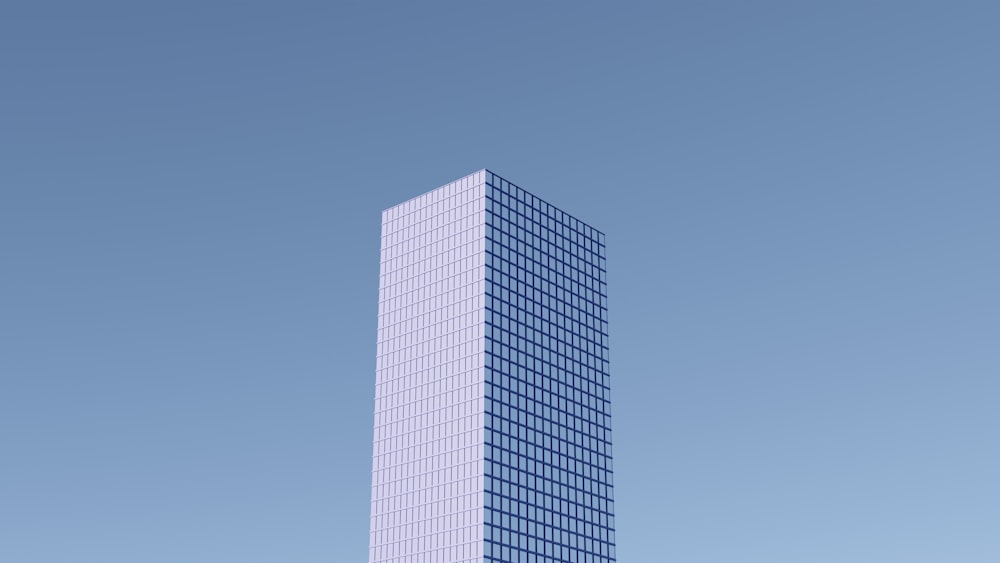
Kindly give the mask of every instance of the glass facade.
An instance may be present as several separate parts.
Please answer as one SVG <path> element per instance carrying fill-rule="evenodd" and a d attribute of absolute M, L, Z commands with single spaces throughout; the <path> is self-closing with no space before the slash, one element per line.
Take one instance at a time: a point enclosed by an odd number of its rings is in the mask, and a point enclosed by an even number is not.
<path fill-rule="evenodd" d="M 603 234 L 485 169 L 383 212 L 373 460 L 370 563 L 504 562 L 509 563 L 601 563 L 615 561 L 607 322 L 605 244 Z"/>
<path fill-rule="evenodd" d="M 590 563 L 615 561 L 608 356 L 606 273 L 604 235 L 500 177 L 486 171 L 486 244 L 484 470 L 484 561 L 527 563 L 566 561 Z"/>
<path fill-rule="evenodd" d="M 483 365 L 485 229 L 484 172 L 480 172 L 383 211 L 382 227 L 369 561 L 384 563 L 445 563 L 482 561 L 483 483 Z"/>

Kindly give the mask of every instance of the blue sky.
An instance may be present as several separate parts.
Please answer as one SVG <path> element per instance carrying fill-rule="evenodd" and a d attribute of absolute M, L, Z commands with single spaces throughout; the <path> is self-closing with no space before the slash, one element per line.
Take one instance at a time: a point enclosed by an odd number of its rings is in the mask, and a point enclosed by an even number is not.
<path fill-rule="evenodd" d="M 1000 560 L 1000 103 L 1000 9 L 992 2 L 717 2 L 637 3 L 80 3 L 5 3 L 0 17 L 0 560 L 22 563 L 213 563 L 365 561 L 367 540 L 380 210 L 486 166 L 608 233 L 619 561 L 993 563 Z"/>

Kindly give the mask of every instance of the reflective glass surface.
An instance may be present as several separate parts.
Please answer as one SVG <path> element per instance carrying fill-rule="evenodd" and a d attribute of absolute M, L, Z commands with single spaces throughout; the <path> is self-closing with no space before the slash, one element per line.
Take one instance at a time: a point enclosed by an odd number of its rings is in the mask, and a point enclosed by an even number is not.
<path fill-rule="evenodd" d="M 571 561 L 585 563 L 615 561 L 615 551 L 608 354 L 605 247 L 603 234 L 494 174 L 486 170 L 486 206 L 484 466 L 484 561 L 520 563 Z"/>

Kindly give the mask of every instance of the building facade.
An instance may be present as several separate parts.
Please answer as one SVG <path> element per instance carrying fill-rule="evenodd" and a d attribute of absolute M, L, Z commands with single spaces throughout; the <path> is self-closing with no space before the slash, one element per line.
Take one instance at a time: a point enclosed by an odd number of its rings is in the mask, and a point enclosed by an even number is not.
<path fill-rule="evenodd" d="M 482 170 L 382 212 L 381 254 L 370 545 L 370 563 L 555 562 L 605 563 L 615 561 L 608 353 L 605 235 L 489 171 Z"/>

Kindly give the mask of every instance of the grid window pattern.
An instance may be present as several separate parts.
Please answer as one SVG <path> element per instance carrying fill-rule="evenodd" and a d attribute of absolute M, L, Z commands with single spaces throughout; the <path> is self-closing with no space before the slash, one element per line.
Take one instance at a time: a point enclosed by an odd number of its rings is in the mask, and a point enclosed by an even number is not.
<path fill-rule="evenodd" d="M 612 471 L 605 246 L 603 234 L 485 169 L 383 212 L 369 563 L 610 563 L 616 561 Z"/>
<path fill-rule="evenodd" d="M 382 212 L 382 224 L 369 562 L 374 563 L 433 563 L 482 562 L 483 539 L 483 463 L 485 244 L 485 171 L 481 171 Z"/>
<path fill-rule="evenodd" d="M 603 234 L 486 170 L 486 241 L 484 473 L 484 561 L 511 563 L 602 563 L 615 561 L 614 510 L 613 506 L 605 247 Z"/>

